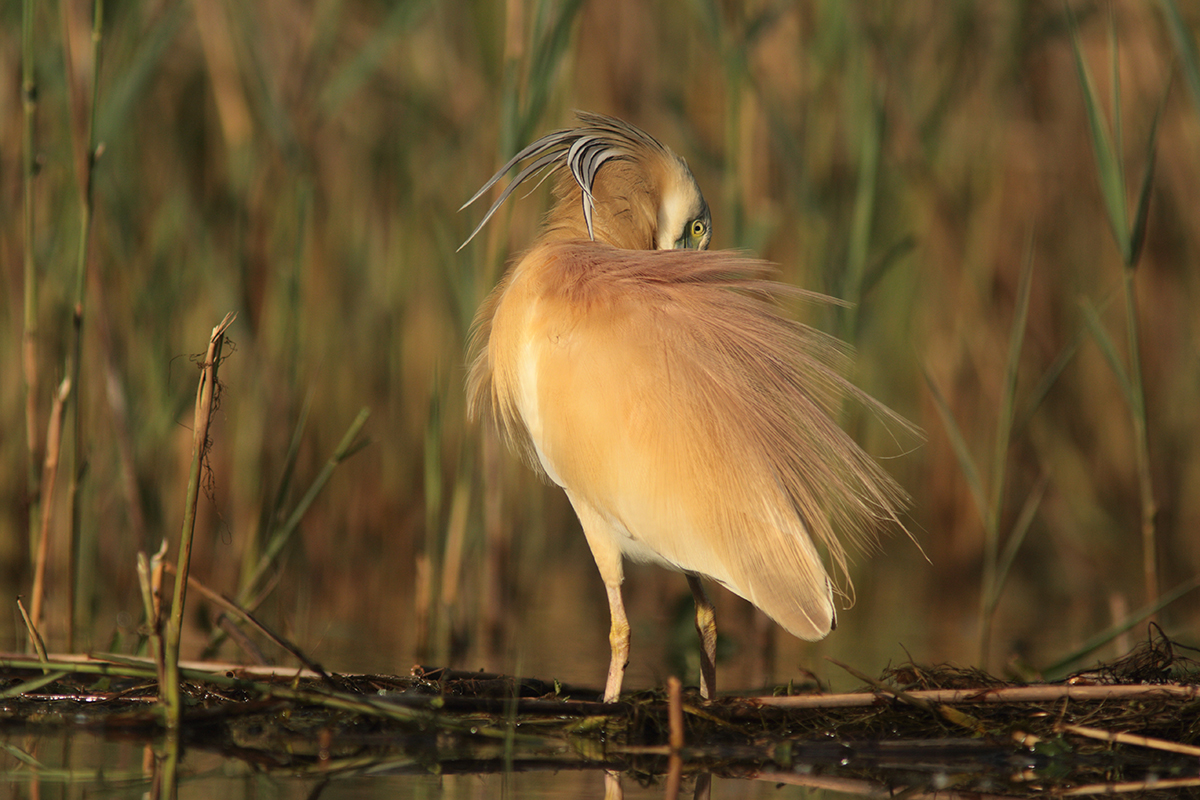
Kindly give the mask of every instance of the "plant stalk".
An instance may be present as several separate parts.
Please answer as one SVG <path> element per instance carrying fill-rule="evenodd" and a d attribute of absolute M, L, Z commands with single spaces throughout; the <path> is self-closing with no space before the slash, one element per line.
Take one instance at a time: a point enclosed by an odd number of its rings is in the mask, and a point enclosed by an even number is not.
<path fill-rule="evenodd" d="M 1131 402 L 1131 415 L 1134 432 L 1135 454 L 1135 464 L 1137 472 L 1141 507 L 1141 529 L 1143 556 L 1144 585 L 1147 603 L 1153 603 L 1159 596 L 1156 523 L 1157 509 L 1150 470 L 1148 437 L 1143 379 L 1140 361 L 1140 345 L 1138 336 L 1134 269 L 1130 267 L 1124 270 L 1124 288 L 1130 368 Z"/>
<path fill-rule="evenodd" d="M 167 730 L 177 730 L 180 724 L 182 711 L 180 694 L 179 655 L 182 625 L 202 468 L 209 446 L 208 431 L 217 393 L 217 374 L 226 331 L 236 318 L 236 313 L 230 312 L 212 332 L 198 388 L 194 416 L 193 450 L 188 483 L 171 614 L 167 629 L 165 647 L 165 685 L 160 687 L 160 697 L 165 705 Z"/>
<path fill-rule="evenodd" d="M 31 546 L 38 529 L 40 481 L 37 409 L 39 383 L 38 344 L 38 286 L 34 242 L 35 223 L 34 208 L 34 184 L 38 171 L 35 150 L 37 88 L 33 49 L 35 9 L 35 0 L 24 0 L 22 19 L 22 52 L 23 158 L 23 296 L 24 301 L 23 340 L 23 372 L 25 399 L 25 417 L 28 520 Z"/>

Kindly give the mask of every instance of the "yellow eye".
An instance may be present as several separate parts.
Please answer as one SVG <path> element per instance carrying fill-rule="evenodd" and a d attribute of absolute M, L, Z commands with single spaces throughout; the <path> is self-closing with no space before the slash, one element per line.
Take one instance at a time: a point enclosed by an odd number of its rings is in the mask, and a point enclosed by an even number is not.
<path fill-rule="evenodd" d="M 691 236 L 694 238 L 700 238 L 704 235 L 706 228 L 705 223 L 701 219 L 692 220 L 691 227 Z"/>

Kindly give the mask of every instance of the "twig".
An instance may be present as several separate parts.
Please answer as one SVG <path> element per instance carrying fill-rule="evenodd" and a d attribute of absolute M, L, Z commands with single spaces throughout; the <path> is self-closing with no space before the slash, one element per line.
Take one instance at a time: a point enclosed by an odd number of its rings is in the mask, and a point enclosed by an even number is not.
<path fill-rule="evenodd" d="M 947 704 L 915 696 L 911 693 L 888 686 L 877 679 L 872 678 L 852 667 L 831 658 L 826 657 L 828 661 L 845 670 L 859 679 L 872 685 L 878 690 L 894 695 L 898 699 L 942 718 L 954 724 L 980 734 L 986 732 L 981 722 L 976 718 L 955 709 L 950 708 Z"/>
<path fill-rule="evenodd" d="M 308 658 L 297 646 L 268 628 L 251 614 L 232 600 L 209 588 L 195 578 L 188 576 L 189 588 L 194 589 L 212 602 L 218 605 L 228 613 L 243 619 L 273 643 L 293 656 L 306 668 L 327 681 L 331 679 L 320 665 Z M 163 567 L 173 575 L 176 575 L 176 565 L 166 562 Z"/>
<path fill-rule="evenodd" d="M 81 654 L 73 653 L 48 653 L 47 657 L 50 664 L 69 668 L 74 672 L 94 674 L 126 674 L 130 677 L 153 677 L 154 661 L 149 657 L 110 653 Z M 285 676 L 291 679 L 315 679 L 321 676 L 301 668 L 289 667 L 245 665 L 226 662 L 207 661 L 203 662 L 183 659 L 179 663 L 181 671 L 196 679 L 207 679 L 203 676 L 235 674 L 252 677 L 278 677 Z M 0 653 L 0 668 L 31 668 L 27 657 L 9 653 Z M 112 667 L 129 667 L 127 673 Z"/>
<path fill-rule="evenodd" d="M 1187 699 L 1200 699 L 1200 686 L 1176 684 L 1098 685 L 1057 685 L 1009 686 L 998 688 L 913 690 L 903 693 L 909 697 L 944 704 L 1009 703 L 1045 703 L 1066 699 L 1084 701 L 1111 700 L 1162 695 Z M 878 694 L 852 693 L 749 698 L 748 702 L 758 705 L 785 708 L 827 708 L 869 706 L 880 702 Z M 890 695 L 900 690 L 883 689 Z"/>
<path fill-rule="evenodd" d="M 1112 794 L 1153 791 L 1159 792 L 1183 788 L 1200 787 L 1200 778 L 1177 778 L 1175 779 L 1161 779 L 1103 784 L 1093 784 L 1075 787 L 1059 792 L 1057 796 L 1080 796 L 1102 794 Z"/>
<path fill-rule="evenodd" d="M 936 710 L 932 702 L 924 698 L 917 697 L 908 692 L 889 686 L 879 679 L 873 678 L 851 666 L 832 658 L 826 657 L 826 660 L 844 670 L 856 678 L 872 686 L 878 691 L 888 693 L 909 704 L 933 714 Z"/>
<path fill-rule="evenodd" d="M 1156 738 L 1069 724 L 1059 724 L 1058 730 L 1094 739 L 1116 743 L 1139 746 L 1162 751 L 1194 756 L 1200 756 L 1200 747 L 1175 742 Z"/>
<path fill-rule="evenodd" d="M 16 697 L 34 692 L 42 687 L 60 680 L 70 674 L 69 670 L 52 671 L 46 668 L 42 676 L 8 687 L 0 691 L 0 700 Z"/>
<path fill-rule="evenodd" d="M 161 606 L 162 561 L 169 546 L 165 538 L 156 554 L 148 560 L 145 553 L 139 552 L 137 558 L 137 570 L 151 646 L 152 658 L 157 670 L 160 687 L 166 685 L 165 652 L 162 636 L 163 632 Z"/>
<path fill-rule="evenodd" d="M 26 627 L 30 641 L 40 661 L 46 662 L 47 658 L 44 642 L 35 624 L 26 610 L 20 596 L 16 601 Z"/>

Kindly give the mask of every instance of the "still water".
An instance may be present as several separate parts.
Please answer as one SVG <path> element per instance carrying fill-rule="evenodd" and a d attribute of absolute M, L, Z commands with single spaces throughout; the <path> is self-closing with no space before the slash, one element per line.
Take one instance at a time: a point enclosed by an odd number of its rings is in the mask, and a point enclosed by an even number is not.
<path fill-rule="evenodd" d="M 225 800 L 371 798 L 435 798 L 472 800 L 490 798 L 652 798 L 667 797 L 667 779 L 635 770 L 609 779 L 601 769 L 532 761 L 505 764 L 504 759 L 471 762 L 486 771 L 454 773 L 473 765 L 449 762 L 435 768 L 407 755 L 365 756 L 357 762 L 342 759 L 327 767 L 279 768 L 266 757 L 185 747 L 180 754 L 174 784 L 177 798 L 219 798 Z M 6 798 L 171 798 L 167 749 L 161 737 L 149 738 L 111 732 L 104 736 L 88 731 L 61 728 L 41 731 L 6 731 L 0 734 L 0 786 L 7 787 Z M 941 780 L 927 773 L 910 786 L 902 780 L 884 783 L 838 774 L 838 764 L 830 763 L 828 771 L 808 765 L 775 774 L 726 767 L 725 776 L 684 776 L 677 797 L 742 798 L 807 798 L 883 796 L 906 790 L 920 797 L 927 788 L 947 788 Z M 1006 784 L 1013 776 L 996 774 L 997 784 Z M 702 787 L 708 782 L 707 793 L 696 793 L 697 782 Z M 955 797 L 954 792 L 938 794 L 942 797 Z"/>

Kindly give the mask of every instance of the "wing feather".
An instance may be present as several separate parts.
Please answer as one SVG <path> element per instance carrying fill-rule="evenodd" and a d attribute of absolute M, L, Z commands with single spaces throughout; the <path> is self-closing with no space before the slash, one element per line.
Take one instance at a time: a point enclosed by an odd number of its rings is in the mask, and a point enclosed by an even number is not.
<path fill-rule="evenodd" d="M 906 424 L 843 377 L 847 354 L 841 342 L 783 316 L 777 299 L 787 294 L 821 298 L 768 280 L 771 266 L 730 252 L 628 251 L 580 240 L 538 246 L 520 262 L 482 311 L 470 383 L 473 408 L 488 406 L 518 450 L 607 518 L 625 554 L 713 578 L 754 603 L 799 637 L 815 639 L 827 633 L 834 620 L 831 585 L 814 542 L 821 543 L 844 576 L 847 543 L 865 544 L 882 522 L 896 522 L 905 497 L 895 482 L 835 422 L 846 397 L 862 403 L 890 421 Z"/>

